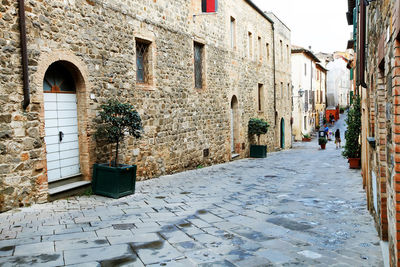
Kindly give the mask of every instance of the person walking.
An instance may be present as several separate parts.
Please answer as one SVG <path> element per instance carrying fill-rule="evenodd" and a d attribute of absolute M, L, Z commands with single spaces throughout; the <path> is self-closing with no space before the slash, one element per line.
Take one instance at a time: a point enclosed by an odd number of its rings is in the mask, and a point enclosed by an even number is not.
<path fill-rule="evenodd" d="M 340 148 L 341 146 L 340 130 L 338 128 L 335 133 L 335 139 L 336 149 Z"/>

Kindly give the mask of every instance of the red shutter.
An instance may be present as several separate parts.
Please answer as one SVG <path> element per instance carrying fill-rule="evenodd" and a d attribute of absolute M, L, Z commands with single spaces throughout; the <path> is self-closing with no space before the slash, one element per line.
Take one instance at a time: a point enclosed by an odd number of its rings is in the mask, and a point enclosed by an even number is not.
<path fill-rule="evenodd" d="M 219 0 L 202 0 L 202 12 L 211 13 L 213 13 L 217 11 L 218 1 Z"/>
<path fill-rule="evenodd" d="M 213 12 L 217 11 L 215 9 L 215 0 L 207 0 L 207 7 L 206 12 Z"/>

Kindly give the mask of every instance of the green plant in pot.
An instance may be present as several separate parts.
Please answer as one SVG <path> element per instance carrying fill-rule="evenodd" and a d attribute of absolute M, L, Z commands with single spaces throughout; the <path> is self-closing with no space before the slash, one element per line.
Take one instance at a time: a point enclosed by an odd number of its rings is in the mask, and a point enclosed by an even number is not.
<path fill-rule="evenodd" d="M 111 100 L 101 106 L 102 110 L 99 113 L 99 123 L 95 136 L 98 141 L 113 145 L 115 144 L 115 151 L 114 158 L 110 163 L 104 164 L 95 164 L 93 170 L 92 188 L 93 193 L 110 197 L 117 198 L 134 193 L 136 178 L 136 165 L 119 164 L 119 153 L 120 145 L 126 135 L 130 135 L 136 138 L 140 137 L 142 133 L 142 125 L 140 116 L 131 104 L 127 103 L 122 103 L 116 100 Z"/>
<path fill-rule="evenodd" d="M 321 149 L 325 149 L 326 148 L 327 140 L 325 137 L 320 137 L 318 140 L 319 144 L 321 147 Z"/>
<path fill-rule="evenodd" d="M 346 143 L 342 155 L 348 159 L 351 168 L 358 169 L 361 167 L 360 161 L 361 155 L 361 145 L 359 142 L 359 137 L 361 133 L 361 116 L 360 97 L 356 97 L 353 107 L 349 110 L 348 115 L 346 119 L 347 126 L 347 130 L 345 134 Z"/>
<path fill-rule="evenodd" d="M 310 142 L 311 140 L 311 136 L 308 134 L 302 134 L 303 138 L 302 136 L 302 141 L 305 142 Z"/>
<path fill-rule="evenodd" d="M 264 121 L 265 120 L 255 118 L 251 118 L 249 121 L 248 126 L 248 134 L 250 138 L 254 136 L 255 134 L 257 137 L 257 145 L 250 145 L 250 157 L 259 158 L 265 158 L 267 153 L 267 146 L 265 145 L 260 145 L 260 137 L 262 134 L 266 134 L 268 131 L 269 126 L 268 122 Z"/>

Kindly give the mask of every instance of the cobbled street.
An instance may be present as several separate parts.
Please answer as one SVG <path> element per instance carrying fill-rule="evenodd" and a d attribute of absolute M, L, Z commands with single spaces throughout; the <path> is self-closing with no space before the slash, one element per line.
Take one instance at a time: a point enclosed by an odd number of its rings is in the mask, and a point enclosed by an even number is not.
<path fill-rule="evenodd" d="M 266 159 L 246 159 L 167 176 L 142 182 L 137 182 L 135 195 L 115 200 L 97 196 L 81 196 L 15 210 L 0 214 L 0 266 L 184 266 L 383 266 L 379 240 L 372 219 L 367 210 L 360 170 L 350 170 L 346 161 L 332 141 L 328 143 L 326 150 L 320 150 L 315 137 L 310 143 L 295 143 L 292 150 L 268 154 Z M 338 124 L 344 134 L 342 119 Z"/>

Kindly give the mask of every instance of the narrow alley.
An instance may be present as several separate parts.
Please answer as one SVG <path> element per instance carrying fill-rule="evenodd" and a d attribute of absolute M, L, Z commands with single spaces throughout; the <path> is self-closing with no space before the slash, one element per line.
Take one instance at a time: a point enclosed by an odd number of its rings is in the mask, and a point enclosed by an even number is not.
<path fill-rule="evenodd" d="M 365 194 L 362 188 L 362 179 L 359 170 L 350 170 L 347 163 L 333 142 L 328 142 L 326 150 L 320 150 L 315 137 L 310 143 L 294 143 L 293 150 L 271 153 L 264 159 L 247 159 L 185 172 L 137 183 L 135 195 L 116 200 L 95 196 L 82 196 L 14 210 L 0 214 L 0 266 L 57 266 L 83 264 L 78 266 L 117 266 L 126 264 L 130 266 L 247 266 L 383 266 L 379 240 L 371 217 L 366 208 Z M 337 124 L 344 134 L 344 123 L 341 119 Z"/>

